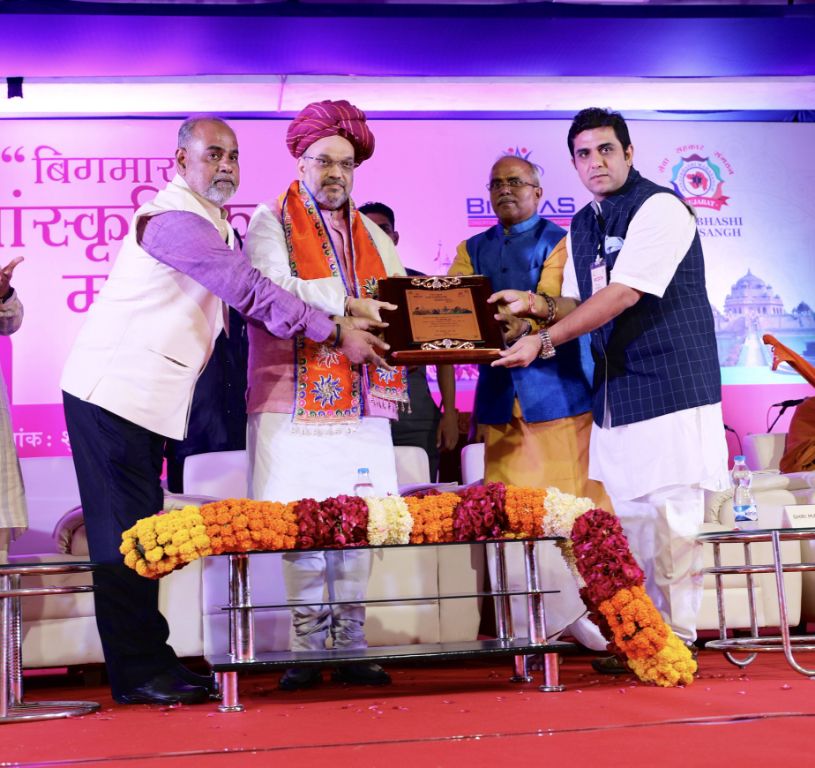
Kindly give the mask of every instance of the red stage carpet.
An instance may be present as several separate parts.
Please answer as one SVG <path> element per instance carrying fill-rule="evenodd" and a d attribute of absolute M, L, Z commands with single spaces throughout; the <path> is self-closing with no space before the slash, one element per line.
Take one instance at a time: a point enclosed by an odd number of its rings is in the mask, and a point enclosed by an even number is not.
<path fill-rule="evenodd" d="M 564 658 L 561 679 L 567 686 L 565 693 L 540 693 L 536 684 L 517 685 L 507 682 L 509 663 L 391 668 L 395 684 L 385 689 L 346 688 L 329 682 L 311 691 L 285 694 L 276 690 L 277 676 L 245 676 L 240 687 L 245 713 L 221 715 L 212 704 L 192 707 L 116 706 L 104 688 L 67 688 L 54 684 L 30 686 L 28 699 L 90 699 L 102 702 L 101 712 L 82 718 L 0 726 L 0 766 L 110 766 L 160 768 L 167 766 L 322 766 L 406 766 L 525 765 L 544 761 L 563 766 L 750 766 L 803 766 L 815 764 L 815 682 L 793 672 L 779 654 L 761 655 L 746 673 L 727 663 L 719 652 L 700 652 L 700 674 L 694 685 L 680 689 L 659 689 L 635 682 L 632 677 L 608 678 L 592 672 L 587 655 Z M 815 667 L 815 654 L 804 654 L 804 663 Z"/>

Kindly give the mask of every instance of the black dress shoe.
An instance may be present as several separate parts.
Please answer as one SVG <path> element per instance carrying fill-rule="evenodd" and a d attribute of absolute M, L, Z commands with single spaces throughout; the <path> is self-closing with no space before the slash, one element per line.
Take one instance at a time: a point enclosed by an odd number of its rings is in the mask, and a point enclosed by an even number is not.
<path fill-rule="evenodd" d="M 202 687 L 206 689 L 210 695 L 217 695 L 219 691 L 216 678 L 214 674 L 206 675 L 201 675 L 196 673 L 179 663 L 173 670 L 176 675 L 180 680 L 188 685 Z"/>
<path fill-rule="evenodd" d="M 114 695 L 114 699 L 121 704 L 163 704 L 167 705 L 180 703 L 189 704 L 203 703 L 209 699 L 208 691 L 200 686 L 193 686 L 184 682 L 175 674 L 175 670 L 168 670 L 152 678 L 146 682 L 123 693 Z"/>
<path fill-rule="evenodd" d="M 591 661 L 591 665 L 594 670 L 602 674 L 615 675 L 632 674 L 632 670 L 628 665 L 626 660 L 615 655 L 596 658 Z"/>
<path fill-rule="evenodd" d="M 383 686 L 391 683 L 391 679 L 389 675 L 380 665 L 373 663 L 350 663 L 337 668 L 332 675 L 332 680 L 342 683 L 356 685 Z"/>
<path fill-rule="evenodd" d="M 291 667 L 285 671 L 280 680 L 278 686 L 281 690 L 288 691 L 292 691 L 314 687 L 322 682 L 322 675 L 321 670 L 317 667 L 307 666 Z"/>

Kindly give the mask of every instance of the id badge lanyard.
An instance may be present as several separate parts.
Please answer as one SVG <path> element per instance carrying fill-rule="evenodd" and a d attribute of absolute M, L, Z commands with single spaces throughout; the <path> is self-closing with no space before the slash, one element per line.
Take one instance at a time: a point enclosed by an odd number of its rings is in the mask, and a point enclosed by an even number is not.
<path fill-rule="evenodd" d="M 590 270 L 591 278 L 591 293 L 593 296 L 608 285 L 607 265 L 604 246 L 605 240 L 606 223 L 598 203 L 593 203 L 595 216 L 599 227 L 600 235 L 598 239 L 596 256 Z"/>
<path fill-rule="evenodd" d="M 598 243 L 596 256 L 591 268 L 591 292 L 593 296 L 608 285 L 608 281 L 606 265 L 606 261 L 602 249 L 602 244 Z"/>

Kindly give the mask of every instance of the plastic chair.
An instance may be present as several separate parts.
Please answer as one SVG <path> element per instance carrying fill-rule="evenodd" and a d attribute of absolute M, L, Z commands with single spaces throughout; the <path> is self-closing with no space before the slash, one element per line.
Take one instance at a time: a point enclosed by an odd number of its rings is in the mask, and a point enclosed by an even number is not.
<path fill-rule="evenodd" d="M 18 555 L 53 551 L 54 545 L 52 535 L 55 521 L 64 513 L 80 504 L 80 498 L 77 480 L 72 458 L 68 455 L 58 457 L 28 457 L 19 459 L 25 488 L 29 519 L 29 528 L 19 539 L 11 544 L 9 553 Z"/>
<path fill-rule="evenodd" d="M 428 453 L 423 448 L 416 446 L 395 446 L 394 450 L 395 454 L 397 481 L 399 486 L 427 483 L 431 483 Z"/>
<path fill-rule="evenodd" d="M 747 465 L 752 471 L 770 470 L 778 470 L 781 458 L 785 450 L 786 433 L 758 433 L 745 435 L 743 450 Z"/>
<path fill-rule="evenodd" d="M 464 485 L 481 482 L 483 480 L 485 472 L 485 448 L 483 443 L 473 443 L 464 446 L 461 452 L 461 465 L 462 481 Z"/>
<path fill-rule="evenodd" d="M 236 450 L 204 453 L 187 457 L 184 462 L 183 485 L 185 494 L 223 498 L 245 498 L 248 494 L 248 458 L 246 450 Z"/>

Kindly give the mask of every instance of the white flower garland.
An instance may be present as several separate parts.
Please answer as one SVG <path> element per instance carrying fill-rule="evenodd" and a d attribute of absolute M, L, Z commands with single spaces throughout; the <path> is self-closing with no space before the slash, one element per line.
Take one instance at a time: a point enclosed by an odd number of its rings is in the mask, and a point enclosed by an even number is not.
<path fill-rule="evenodd" d="M 388 496 L 386 497 L 369 497 L 364 499 L 369 509 L 368 524 L 368 543 L 372 546 L 392 544 L 407 544 L 410 540 L 410 535 L 413 525 L 413 520 L 406 502 L 401 496 Z"/>

